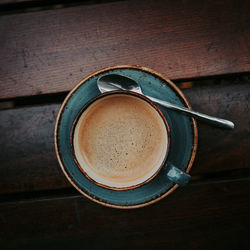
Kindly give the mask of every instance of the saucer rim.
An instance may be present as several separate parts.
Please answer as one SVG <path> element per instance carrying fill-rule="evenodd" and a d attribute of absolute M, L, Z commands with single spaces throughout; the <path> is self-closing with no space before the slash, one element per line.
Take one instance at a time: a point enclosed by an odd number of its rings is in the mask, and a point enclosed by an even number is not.
<path fill-rule="evenodd" d="M 138 208 L 150 205 L 155 203 L 159 201 L 167 196 L 177 189 L 180 186 L 177 184 L 173 185 L 168 191 L 160 195 L 159 197 L 149 201 L 134 205 L 117 205 L 98 200 L 98 199 L 91 196 L 86 192 L 80 188 L 68 174 L 65 168 L 66 168 L 61 160 L 58 143 L 57 144 L 58 138 L 58 131 L 60 124 L 60 120 L 63 112 L 69 100 L 77 89 L 90 79 L 96 75 L 113 70 L 118 69 L 136 69 L 144 72 L 149 73 L 161 79 L 169 84 L 173 90 L 177 92 L 179 96 L 183 101 L 186 107 L 190 108 L 191 110 L 191 106 L 186 98 L 182 92 L 173 82 L 163 75 L 153 70 L 146 67 L 135 65 L 117 65 L 113 66 L 110 66 L 96 71 L 88 75 L 81 80 L 68 94 L 64 100 L 58 112 L 55 124 L 54 133 L 54 145 L 57 158 L 60 166 L 64 174 L 70 183 L 83 195 L 89 199 L 99 204 L 109 207 L 123 209 L 131 209 Z M 198 133 L 197 124 L 194 118 L 189 118 L 193 128 L 193 143 L 192 152 L 185 172 L 189 173 L 193 164 L 196 155 L 198 143 Z"/>

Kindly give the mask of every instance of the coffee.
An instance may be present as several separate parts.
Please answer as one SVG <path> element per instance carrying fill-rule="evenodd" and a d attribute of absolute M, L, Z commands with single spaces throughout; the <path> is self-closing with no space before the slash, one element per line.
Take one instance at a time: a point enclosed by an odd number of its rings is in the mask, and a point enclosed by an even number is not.
<path fill-rule="evenodd" d="M 73 141 L 74 150 L 77 161 L 80 168 L 85 174 L 97 183 L 107 187 L 120 188 L 124 188 L 134 186 L 147 180 L 153 176 L 158 170 L 166 157 L 168 149 L 168 135 L 166 125 L 157 110 L 146 101 L 136 96 L 129 94 L 117 94 L 117 93 L 101 97 L 91 104 L 84 110 L 75 126 Z"/>

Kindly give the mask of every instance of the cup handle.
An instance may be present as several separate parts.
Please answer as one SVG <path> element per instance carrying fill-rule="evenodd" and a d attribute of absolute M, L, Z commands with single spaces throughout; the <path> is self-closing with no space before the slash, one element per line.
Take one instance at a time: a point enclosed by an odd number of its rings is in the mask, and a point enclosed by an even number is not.
<path fill-rule="evenodd" d="M 172 164 L 168 164 L 167 167 L 167 176 L 170 181 L 172 181 L 180 186 L 184 186 L 190 181 L 191 177 L 190 175 L 177 168 Z"/>

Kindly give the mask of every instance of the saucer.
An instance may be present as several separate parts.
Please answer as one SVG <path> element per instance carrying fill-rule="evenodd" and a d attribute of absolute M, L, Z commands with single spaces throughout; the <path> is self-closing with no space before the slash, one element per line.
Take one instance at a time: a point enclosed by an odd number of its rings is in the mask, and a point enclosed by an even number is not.
<path fill-rule="evenodd" d="M 196 123 L 194 119 L 186 116 L 178 112 L 169 110 L 159 105 L 169 124 L 171 133 L 171 148 L 166 166 L 162 168 L 161 172 L 153 179 L 150 182 L 132 190 L 118 191 L 106 189 L 91 182 L 80 170 L 75 162 L 71 151 L 70 144 L 71 128 L 75 119 L 82 108 L 89 100 L 100 94 L 97 84 L 97 79 L 102 76 L 108 74 L 119 74 L 130 78 L 138 82 L 141 87 L 144 94 L 150 96 L 182 106 L 190 107 L 189 103 L 176 85 L 162 75 L 148 68 L 136 66 L 123 65 L 106 68 L 98 71 L 84 78 L 66 97 L 59 111 L 56 122 L 55 129 L 55 148 L 57 157 L 63 172 L 67 178 L 76 189 L 85 196 L 94 201 L 103 205 L 118 208 L 135 208 L 145 206 L 156 202 L 168 195 L 179 186 L 166 178 L 167 163 L 171 163 L 183 171 L 189 172 L 193 163 L 196 153 L 198 136 Z"/>

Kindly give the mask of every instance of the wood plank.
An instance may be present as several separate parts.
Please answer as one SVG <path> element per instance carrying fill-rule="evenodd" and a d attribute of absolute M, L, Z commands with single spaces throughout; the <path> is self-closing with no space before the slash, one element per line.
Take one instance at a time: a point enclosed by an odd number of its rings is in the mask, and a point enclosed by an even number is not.
<path fill-rule="evenodd" d="M 133 210 L 122 210 L 107 208 L 92 202 L 81 196 L 26 201 L 0 204 L 0 246 L 4 249 L 45 249 L 124 249 L 132 248 L 137 249 L 235 249 L 248 249 L 249 243 L 248 239 L 250 222 L 250 180 L 200 185 L 191 185 L 176 192 L 156 204 L 144 208 Z"/>
<path fill-rule="evenodd" d="M 86 3 L 96 3 L 107 2 L 110 0 L 73 0 L 75 1 L 69 0 L 0 0 L 0 5 L 5 4 L 11 4 L 9 5 L 20 4 L 17 6 L 27 6 L 27 4 L 30 4 L 31 6 L 36 5 L 40 5 L 45 4 L 43 5 L 61 4 L 74 3 L 78 3 L 82 2 L 83 4 Z"/>
<path fill-rule="evenodd" d="M 27 107 L 9 110 L 1 110 L 0 115 L 0 194 L 27 192 L 43 190 L 66 188 L 71 186 L 63 175 L 61 171 L 55 155 L 53 141 L 53 132 L 56 115 L 59 109 L 59 104 L 52 104 L 54 105 Z M 203 124 L 199 123 L 199 139 L 198 150 L 195 162 L 191 172 L 193 176 L 198 175 L 249 168 L 250 157 L 249 153 L 250 149 L 250 140 L 249 136 L 250 128 L 250 117 L 246 115 L 249 111 L 249 83 L 243 83 L 237 82 L 234 84 L 228 83 L 214 84 L 208 85 L 204 83 L 200 83 L 194 84 L 192 88 L 183 90 L 194 109 L 206 113 L 234 121 L 236 125 L 235 129 L 231 131 L 216 128 Z"/>
<path fill-rule="evenodd" d="M 48 0 L 0 0 L 0 5 L 5 4 L 24 4 L 26 5 L 28 3 L 39 3 L 44 2 L 45 4 L 47 3 L 48 5 Z M 53 3 L 54 2 L 59 2 L 59 3 L 64 1 L 68 1 L 66 0 L 54 0 L 50 1 Z"/>
<path fill-rule="evenodd" d="M 86 75 L 104 67 L 119 64 L 136 64 L 151 68 L 164 74 L 171 79 L 178 79 L 244 72 L 250 71 L 250 61 L 249 44 L 250 38 L 249 1 L 243 1 L 233 0 L 208 2 L 204 0 L 171 1 L 157 0 L 151 1 L 136 0 L 84 6 L 22 14 L 0 16 L 0 29 L 1 33 L 0 44 L 0 98 L 35 95 L 43 93 L 52 93 L 69 90 Z"/>
<path fill-rule="evenodd" d="M 0 10 L 6 14 L 6 11 L 11 11 L 8 13 L 21 13 L 26 12 L 39 11 L 44 9 L 48 10 L 49 9 L 56 9 L 61 8 L 86 4 L 93 4 L 107 2 L 114 1 L 116 0 L 73 0 L 75 1 L 69 0 L 0 0 Z"/>
<path fill-rule="evenodd" d="M 25 3 L 25 4 L 29 2 L 38 2 L 35 0 L 0 0 L 0 5 L 5 4 L 14 4 L 19 3 L 17 4 L 21 3 Z"/>
<path fill-rule="evenodd" d="M 0 193 L 34 191 L 48 189 L 58 189 L 64 187 L 71 186 L 64 177 L 57 161 L 53 145 L 53 132 L 56 115 L 59 109 L 59 105 L 50 105 L 46 106 L 41 106 L 0 111 L 0 155 L 1 163 L 0 168 L 1 176 Z"/>
<path fill-rule="evenodd" d="M 217 84 L 209 85 L 204 80 L 201 87 L 199 83 L 194 83 L 194 87 L 182 91 L 190 102 L 193 109 L 214 116 L 230 120 L 235 123 L 235 127 L 232 131 L 220 129 L 202 123 L 198 123 L 199 134 L 198 151 L 193 169 L 191 173 L 194 175 L 198 174 L 225 171 L 233 169 L 249 168 L 250 156 L 249 151 L 250 153 L 250 116 L 248 116 L 250 104 L 250 87 L 249 82 L 243 83 L 241 84 L 239 80 L 237 80 L 233 83 L 222 81 Z"/>

